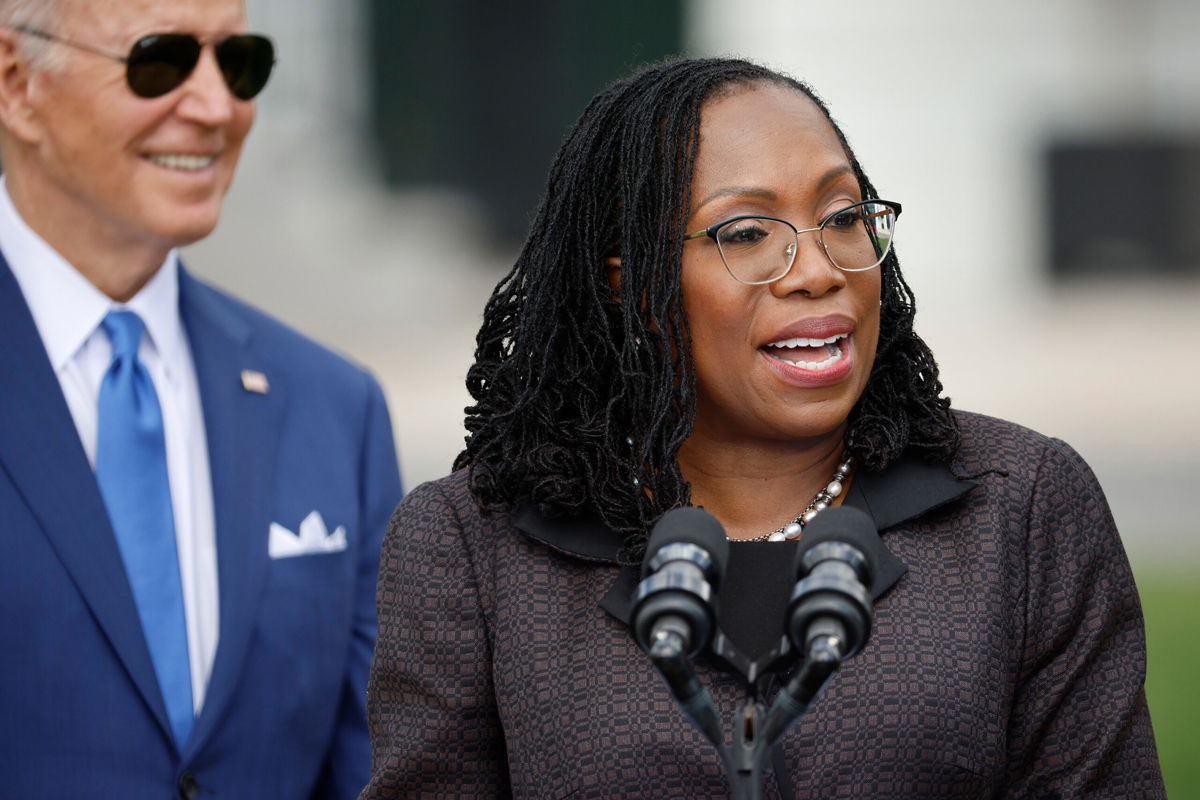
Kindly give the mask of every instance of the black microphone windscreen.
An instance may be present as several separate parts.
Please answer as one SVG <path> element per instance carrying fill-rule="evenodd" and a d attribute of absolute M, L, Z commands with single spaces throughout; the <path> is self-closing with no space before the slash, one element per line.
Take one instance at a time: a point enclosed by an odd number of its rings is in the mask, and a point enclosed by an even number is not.
<path fill-rule="evenodd" d="M 692 544 L 708 552 L 715 565 L 714 571 L 716 576 L 723 576 L 728 563 L 729 543 L 723 526 L 712 514 L 700 508 L 690 506 L 673 509 L 665 513 L 654 526 L 647 547 L 644 565 L 648 565 L 658 551 L 669 544 L 682 543 Z"/>
<path fill-rule="evenodd" d="M 874 522 L 870 515 L 856 508 L 844 506 L 825 509 L 806 525 L 794 560 L 794 571 L 797 576 L 801 574 L 806 553 L 823 542 L 840 542 L 851 546 L 861 553 L 872 575 L 876 574 L 876 552 L 882 545 Z"/>

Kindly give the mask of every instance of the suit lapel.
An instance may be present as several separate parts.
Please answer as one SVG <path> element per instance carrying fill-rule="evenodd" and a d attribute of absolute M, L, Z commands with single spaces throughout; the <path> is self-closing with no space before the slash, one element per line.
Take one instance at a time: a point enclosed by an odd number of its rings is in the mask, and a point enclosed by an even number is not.
<path fill-rule="evenodd" d="M 220 606 L 218 647 L 202 710 L 186 749 L 185 758 L 202 746 L 233 699 L 250 640 L 268 568 L 267 536 L 273 508 L 276 463 L 284 414 L 284 385 L 252 347 L 253 330 L 227 300 L 180 269 L 180 300 L 182 316 L 192 352 L 200 388 L 211 472 L 216 533 Z M 271 384 L 267 394 L 248 391 L 243 387 L 242 370 L 254 370 L 266 374 Z"/>
<path fill-rule="evenodd" d="M 166 736 L 172 739 L 162 698 L 116 540 L 91 467 L 33 319 L 7 262 L 0 257 L 0 387 L 0 464 L 26 502 Z"/>

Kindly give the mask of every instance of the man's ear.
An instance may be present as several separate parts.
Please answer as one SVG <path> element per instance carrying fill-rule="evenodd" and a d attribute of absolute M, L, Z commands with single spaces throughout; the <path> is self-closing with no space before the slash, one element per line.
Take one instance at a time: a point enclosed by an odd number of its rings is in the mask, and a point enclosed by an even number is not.
<path fill-rule="evenodd" d="M 620 304 L 620 281 L 621 259 L 616 256 L 609 256 L 604 259 L 604 264 L 607 271 L 608 278 L 613 295 L 614 302 Z"/>
<path fill-rule="evenodd" d="M 34 106 L 30 101 L 30 88 L 32 72 L 29 62 L 20 51 L 19 33 L 5 27 L 0 27 L 0 123 L 12 136 L 27 142 L 36 141 L 41 133 Z"/>

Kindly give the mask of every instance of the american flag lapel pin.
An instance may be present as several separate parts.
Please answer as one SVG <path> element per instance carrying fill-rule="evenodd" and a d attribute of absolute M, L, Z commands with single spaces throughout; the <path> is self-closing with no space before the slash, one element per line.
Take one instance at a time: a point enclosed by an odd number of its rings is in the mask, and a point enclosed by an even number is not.
<path fill-rule="evenodd" d="M 269 392 L 269 383 L 265 374 L 261 372 L 249 369 L 241 371 L 241 379 L 243 388 L 247 391 L 265 395 Z"/>

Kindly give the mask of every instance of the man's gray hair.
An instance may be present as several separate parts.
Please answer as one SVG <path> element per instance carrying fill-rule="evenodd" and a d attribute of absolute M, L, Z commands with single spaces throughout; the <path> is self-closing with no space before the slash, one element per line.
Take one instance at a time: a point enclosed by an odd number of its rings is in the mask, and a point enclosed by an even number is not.
<path fill-rule="evenodd" d="M 49 32 L 56 31 L 55 21 L 63 18 L 71 0 L 0 0 L 0 26 L 11 28 L 19 26 Z M 34 36 L 21 36 L 20 51 L 30 62 L 43 69 L 57 69 L 64 63 L 65 55 L 53 43 Z"/>

